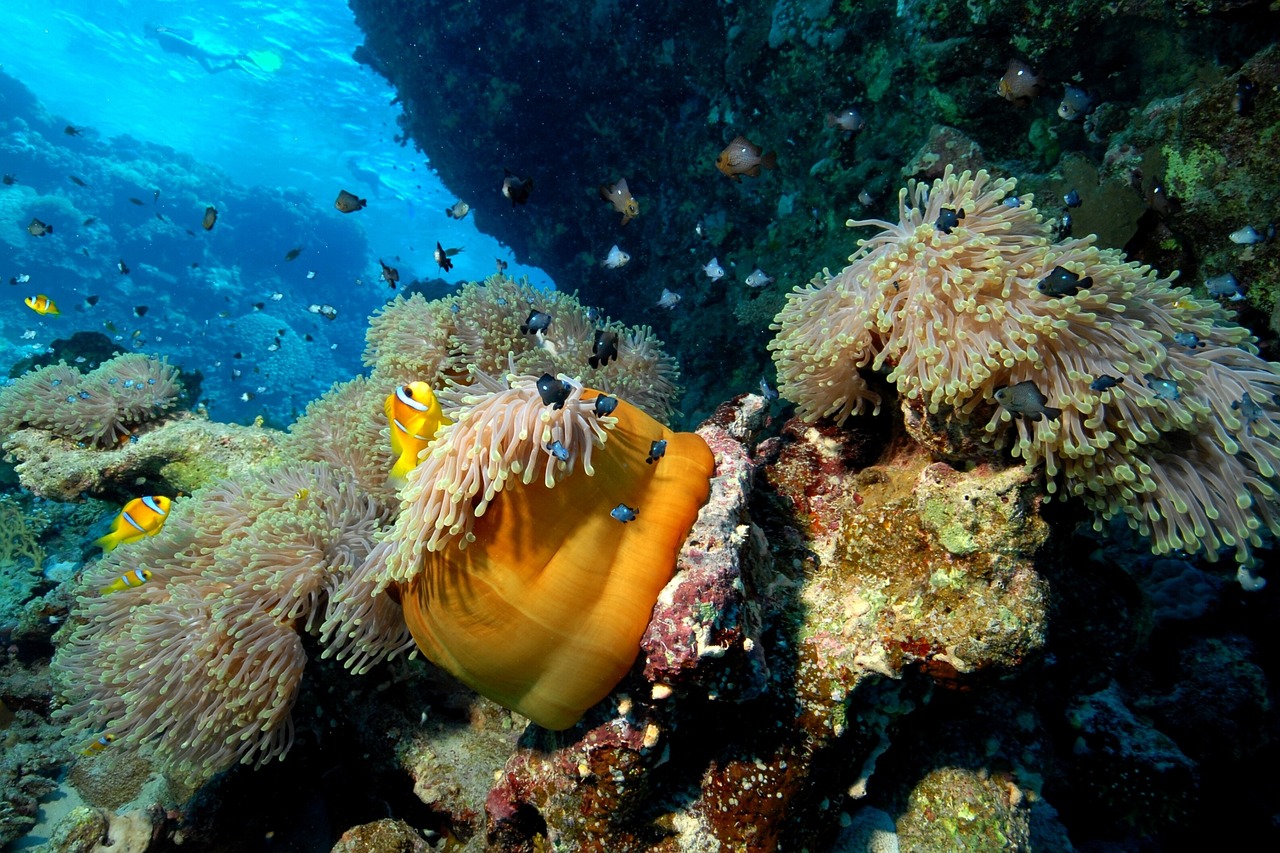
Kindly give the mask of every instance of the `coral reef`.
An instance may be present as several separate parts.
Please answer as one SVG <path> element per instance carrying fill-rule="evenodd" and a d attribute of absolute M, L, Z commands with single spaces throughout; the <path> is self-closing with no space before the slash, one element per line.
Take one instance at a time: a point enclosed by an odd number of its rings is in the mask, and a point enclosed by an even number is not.
<path fill-rule="evenodd" d="M 103 363 L 86 375 L 63 362 L 31 371 L 0 391 L 0 429 L 8 433 L 27 427 L 43 430 L 58 438 L 97 448 L 110 448 L 129 438 L 137 428 L 157 418 L 176 405 L 182 392 L 177 369 L 164 360 L 136 354 L 120 355 Z"/>
<path fill-rule="evenodd" d="M 1216 560 L 1218 549 L 1234 547 L 1241 561 L 1262 542 L 1259 530 L 1280 534 L 1276 487 L 1280 458 L 1280 419 L 1274 401 L 1280 388 L 1280 368 L 1256 356 L 1249 333 L 1215 303 L 1196 299 L 1150 269 L 1093 246 L 1090 237 L 1057 243 L 1029 199 L 1017 199 L 1013 179 L 992 181 L 985 172 L 956 174 L 949 170 L 931 185 L 913 182 L 899 194 L 899 223 L 856 219 L 849 226 L 877 226 L 882 232 L 864 241 L 842 273 L 820 275 L 806 288 L 795 290 L 776 322 L 779 335 L 770 345 L 778 365 L 780 392 L 796 402 L 804 419 L 845 418 L 881 402 L 860 371 L 885 369 L 908 405 L 916 403 L 932 416 L 944 413 L 1003 444 L 1030 467 L 1043 463 L 1051 493 L 1062 479 L 1067 494 L 1079 496 L 1104 519 L 1123 514 L 1162 553 L 1185 548 Z M 1000 404 L 999 391 L 1030 382 L 1048 399 L 1036 405 Z M 952 228 L 946 214 L 965 214 Z"/>

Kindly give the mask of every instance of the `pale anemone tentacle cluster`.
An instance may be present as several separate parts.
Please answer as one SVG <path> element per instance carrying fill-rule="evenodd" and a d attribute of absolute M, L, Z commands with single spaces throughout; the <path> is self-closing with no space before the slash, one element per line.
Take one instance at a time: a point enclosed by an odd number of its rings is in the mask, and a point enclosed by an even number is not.
<path fill-rule="evenodd" d="M 675 414 L 674 404 L 680 393 L 678 365 L 649 326 L 626 326 L 589 310 L 574 295 L 540 289 L 500 274 L 489 277 L 485 282 L 466 285 L 453 295 L 429 302 L 417 294 L 393 300 L 371 318 L 363 361 L 373 367 L 372 383 L 390 388 L 409 381 L 423 381 L 438 389 L 450 380 L 466 381 L 472 368 L 492 375 L 505 371 L 509 356 L 522 374 L 563 373 L 630 402 L 657 419 L 669 422 Z M 616 332 L 618 357 L 595 369 L 588 365 L 596 330 Z M 520 328 L 534 309 L 550 314 L 553 319 L 545 334 L 521 333 Z"/>
<path fill-rule="evenodd" d="M 393 582 L 406 582 L 417 572 L 424 552 L 438 551 L 455 542 L 461 549 L 474 539 L 470 529 L 496 496 L 513 481 L 527 485 L 539 478 L 548 489 L 572 474 L 578 465 L 591 477 L 593 449 L 603 446 L 615 419 L 595 415 L 596 394 L 584 399 L 584 386 L 567 376 L 557 377 L 570 388 L 562 408 L 544 403 L 537 388 L 538 377 L 510 373 L 502 380 L 476 370 L 469 386 L 453 384 L 438 395 L 455 422 L 444 427 L 410 475 L 401 493 L 401 511 L 389 537 L 400 544 L 394 551 L 380 551 L 386 562 L 376 572 L 380 590 Z M 559 459 L 549 448 L 558 441 L 568 459 Z"/>
<path fill-rule="evenodd" d="M 1161 552 L 1204 549 L 1210 560 L 1225 546 L 1245 560 L 1263 528 L 1279 535 L 1280 416 L 1276 408 L 1280 368 L 1258 357 L 1250 335 L 1218 304 L 1197 298 L 1146 266 L 1126 262 L 1118 251 L 1096 249 L 1091 236 L 1057 243 L 1029 197 L 1015 198 L 1013 179 L 992 180 L 985 172 L 956 174 L 950 169 L 932 185 L 913 182 L 899 194 L 899 223 L 861 219 L 847 224 L 880 228 L 835 276 L 828 271 L 793 293 L 774 324 L 779 333 L 770 346 L 778 367 L 780 390 L 809 422 L 825 416 L 840 422 L 881 402 L 859 371 L 884 369 L 903 397 L 933 413 L 951 410 L 1030 465 L 1043 463 L 1050 493 L 1062 486 L 1107 519 L 1121 514 Z M 1031 421 L 995 404 L 995 389 L 1031 379 L 1062 416 Z M 1057 266 L 1090 283 L 1072 295 L 1048 296 L 1036 288 Z M 935 225 L 944 208 L 965 214 L 949 233 Z M 1115 387 L 1095 392 L 1089 384 L 1104 374 L 1125 380 Z M 1173 338 L 1189 332 L 1200 345 L 1186 346 Z M 1177 383 L 1175 396 L 1157 379 Z"/>

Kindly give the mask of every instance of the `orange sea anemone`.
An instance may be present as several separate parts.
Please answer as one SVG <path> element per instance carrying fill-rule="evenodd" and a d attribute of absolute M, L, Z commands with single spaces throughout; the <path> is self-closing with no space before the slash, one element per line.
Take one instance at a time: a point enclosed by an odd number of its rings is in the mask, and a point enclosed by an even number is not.
<path fill-rule="evenodd" d="M 406 622 L 424 654 L 477 691 L 551 729 L 566 729 L 613 688 L 632 665 L 657 596 L 672 575 L 678 550 L 707 497 L 714 461 L 705 441 L 693 433 L 674 433 L 623 400 L 607 415 L 596 414 L 599 393 L 562 378 L 563 406 L 545 403 L 533 377 L 510 377 L 508 386 L 482 376 L 466 390 L 456 424 L 446 427 L 402 491 L 402 511 L 390 539 L 374 555 L 383 561 L 376 573 L 382 585 L 398 584 Z M 635 520 L 623 523 L 612 511 L 622 505 L 636 509 Z M 665 454 L 650 463 L 656 441 L 666 441 Z"/>

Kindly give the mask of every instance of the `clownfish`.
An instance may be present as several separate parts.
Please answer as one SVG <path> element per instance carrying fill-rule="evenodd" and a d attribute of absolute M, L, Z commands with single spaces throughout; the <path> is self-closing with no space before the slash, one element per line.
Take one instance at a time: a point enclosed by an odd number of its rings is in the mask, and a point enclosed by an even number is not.
<path fill-rule="evenodd" d="M 130 500 L 113 522 L 110 532 L 96 540 L 94 544 L 103 548 L 104 553 L 112 551 L 118 545 L 154 535 L 162 528 L 169 512 L 171 501 L 167 496 L 147 496 Z"/>
<path fill-rule="evenodd" d="M 114 741 L 115 736 L 111 734 L 105 734 L 100 736 L 83 749 L 80 754 L 84 756 L 91 756 L 102 752 Z"/>
<path fill-rule="evenodd" d="M 105 595 L 131 588 L 139 587 L 151 579 L 153 573 L 145 569 L 133 569 L 122 574 L 108 585 L 100 589 L 100 595 Z"/>
<path fill-rule="evenodd" d="M 47 296 L 43 294 L 27 297 L 23 300 L 27 306 L 41 315 L 59 315 L 60 313 L 55 303 Z"/>
<path fill-rule="evenodd" d="M 397 458 L 388 479 L 398 487 L 403 485 L 407 474 L 418 464 L 420 452 L 431 443 L 440 427 L 452 423 L 451 419 L 444 415 L 437 399 L 429 385 L 420 381 L 400 386 L 385 399 L 384 408 L 390 427 L 392 452 Z"/>

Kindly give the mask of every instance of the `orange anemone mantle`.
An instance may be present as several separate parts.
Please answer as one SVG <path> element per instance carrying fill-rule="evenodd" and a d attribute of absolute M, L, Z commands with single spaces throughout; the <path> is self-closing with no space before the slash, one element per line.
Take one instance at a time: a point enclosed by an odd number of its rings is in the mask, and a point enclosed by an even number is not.
<path fill-rule="evenodd" d="M 677 554 L 707 497 L 715 460 L 703 439 L 694 433 L 675 433 L 630 404 L 620 400 L 613 414 L 618 422 L 593 457 L 594 477 L 579 468 L 551 489 L 541 481 L 509 483 L 474 522 L 475 541 L 462 550 L 455 545 L 423 553 L 420 569 L 400 591 L 405 617 L 415 641 L 427 657 L 476 691 L 551 730 L 566 729 L 612 690 L 632 666 L 658 594 L 673 574 Z M 623 524 L 609 513 L 622 502 L 638 511 L 636 520 Z M 666 439 L 666 454 L 652 464 L 646 462 L 653 440 Z"/>

